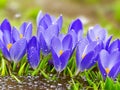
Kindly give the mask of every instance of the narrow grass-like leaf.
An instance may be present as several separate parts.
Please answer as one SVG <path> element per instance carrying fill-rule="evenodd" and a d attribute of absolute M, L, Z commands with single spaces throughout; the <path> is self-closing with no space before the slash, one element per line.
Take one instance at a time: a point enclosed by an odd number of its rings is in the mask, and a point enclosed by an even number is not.
<path fill-rule="evenodd" d="M 26 61 L 20 68 L 18 72 L 19 77 L 20 76 L 23 75 L 26 63 Z"/>
<path fill-rule="evenodd" d="M 40 70 L 42 75 L 47 79 L 49 80 L 49 77 L 44 71 Z"/>

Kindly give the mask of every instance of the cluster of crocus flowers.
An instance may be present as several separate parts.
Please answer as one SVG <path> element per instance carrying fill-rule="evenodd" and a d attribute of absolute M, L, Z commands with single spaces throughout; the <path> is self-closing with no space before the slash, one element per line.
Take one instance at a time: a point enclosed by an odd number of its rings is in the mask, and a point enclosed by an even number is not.
<path fill-rule="evenodd" d="M 72 56 L 73 52 L 76 52 L 76 59 L 77 73 L 86 70 L 90 68 L 95 64 L 98 63 L 98 66 L 103 78 L 110 77 L 114 79 L 116 78 L 120 71 L 120 40 L 118 39 L 117 39 L 112 42 L 111 43 L 112 36 L 108 37 L 107 35 L 107 31 L 99 25 L 95 25 L 95 26 L 89 29 L 86 36 L 83 35 L 83 25 L 80 19 L 76 19 L 71 22 L 68 28 L 68 32 L 66 34 L 62 34 L 61 32 L 63 20 L 61 15 L 56 20 L 56 18 L 48 14 L 44 14 L 40 11 L 38 14 L 36 22 L 37 24 L 37 34 L 34 36 L 32 36 L 32 23 L 30 22 L 25 22 L 21 25 L 19 30 L 18 31 L 16 27 L 11 26 L 9 21 L 6 18 L 0 25 L 0 49 L 1 49 L 4 56 L 7 60 L 12 61 L 16 63 L 20 61 L 22 57 L 26 54 L 29 63 L 33 69 L 37 68 L 40 62 L 40 52 L 45 56 L 49 54 L 50 52 L 52 55 L 52 60 L 54 67 L 57 72 L 62 72 L 66 67 L 69 60 Z"/>

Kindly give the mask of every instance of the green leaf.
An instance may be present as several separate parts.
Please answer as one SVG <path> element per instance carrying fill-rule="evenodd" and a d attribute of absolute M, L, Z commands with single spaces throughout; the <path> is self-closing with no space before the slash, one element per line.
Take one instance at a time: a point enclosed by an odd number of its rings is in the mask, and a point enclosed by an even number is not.
<path fill-rule="evenodd" d="M 107 90 L 113 90 L 110 88 L 113 88 L 113 84 L 114 84 L 113 80 L 111 78 L 107 77 L 105 83 L 104 89 Z"/>
<path fill-rule="evenodd" d="M 20 68 L 18 74 L 19 76 L 23 75 L 25 66 L 26 65 L 26 61 Z"/>

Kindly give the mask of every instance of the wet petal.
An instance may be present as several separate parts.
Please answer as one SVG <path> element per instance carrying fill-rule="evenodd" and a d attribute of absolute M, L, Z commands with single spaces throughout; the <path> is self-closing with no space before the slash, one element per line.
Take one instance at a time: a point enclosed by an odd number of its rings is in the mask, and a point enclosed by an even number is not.
<path fill-rule="evenodd" d="M 24 35 L 24 36 L 27 40 L 28 42 L 30 38 L 31 38 L 32 34 L 32 23 L 29 23 L 26 28 Z"/>
<path fill-rule="evenodd" d="M 88 67 L 91 68 L 88 66 L 92 66 L 90 65 L 92 64 L 94 59 L 93 60 L 94 55 L 94 51 L 89 52 L 86 56 L 85 56 L 81 62 L 80 69 L 80 71 L 83 71 L 84 69 L 88 69 Z"/>
<path fill-rule="evenodd" d="M 53 37 L 51 44 L 51 46 L 55 52 L 55 54 L 56 52 L 59 57 L 59 51 L 62 50 L 61 40 L 60 42 L 59 38 L 55 37 Z"/>
<path fill-rule="evenodd" d="M 107 61 L 111 59 L 110 58 L 109 56 L 110 56 L 108 52 L 105 50 L 101 50 L 100 55 L 100 61 L 102 65 L 104 68 L 108 68 L 109 62 Z"/>
<path fill-rule="evenodd" d="M 29 23 L 25 22 L 20 26 L 20 33 L 24 35 L 26 28 L 28 24 Z"/>
<path fill-rule="evenodd" d="M 111 44 L 109 48 L 109 51 L 110 53 L 117 50 L 120 50 L 120 43 L 119 39 L 115 39 L 117 40 L 114 40 Z"/>
<path fill-rule="evenodd" d="M 112 38 L 112 36 L 111 36 L 108 38 L 107 39 L 104 43 L 104 46 L 107 51 L 109 46 L 109 45 Z"/>
<path fill-rule="evenodd" d="M 67 65 L 70 55 L 70 50 L 65 50 L 67 51 L 64 51 L 62 55 L 60 57 L 60 62 L 61 70 L 59 71 L 63 71 Z"/>
<path fill-rule="evenodd" d="M 12 47 L 11 47 L 9 52 L 10 52 L 11 59 L 15 62 L 17 62 L 15 63 L 19 62 L 19 60 L 23 57 L 26 52 L 26 46 L 27 44 L 26 39 L 21 39 L 19 40 L 12 45 Z"/>
<path fill-rule="evenodd" d="M 60 70 L 61 67 L 61 63 L 60 60 L 57 55 L 57 54 L 52 47 L 51 49 L 53 61 L 54 66 L 57 71 L 60 72 L 61 68 Z"/>
<path fill-rule="evenodd" d="M 63 22 L 62 14 L 61 17 L 60 15 L 56 22 L 59 27 L 59 31 L 61 31 Z"/>
<path fill-rule="evenodd" d="M 114 65 L 108 75 L 110 77 L 114 79 L 115 79 L 120 71 L 120 60 L 119 58 L 119 62 Z"/>
<path fill-rule="evenodd" d="M 39 26 L 39 22 L 40 22 L 43 16 L 42 11 L 39 11 L 38 15 L 37 16 L 37 21 L 36 19 L 37 23 L 37 26 Z"/>
<path fill-rule="evenodd" d="M 7 19 L 3 19 L 5 20 L 1 23 L 1 29 L 3 32 L 7 30 L 10 34 L 11 30 L 11 26 L 10 23 Z"/>
<path fill-rule="evenodd" d="M 33 36 L 30 40 L 28 44 L 27 53 L 28 61 L 32 68 L 34 69 L 39 65 L 40 59 L 40 51 L 38 45 L 38 43 L 36 37 Z"/>
<path fill-rule="evenodd" d="M 47 45 L 45 40 L 41 32 L 39 43 L 40 43 L 40 47 L 44 55 L 47 55 L 50 51 L 50 47 L 47 46 L 49 45 Z"/>
<path fill-rule="evenodd" d="M 14 41 L 18 41 L 20 39 L 20 35 L 18 30 L 14 27 L 13 26 L 12 32 L 12 36 L 14 40 Z"/>
<path fill-rule="evenodd" d="M 76 30 L 74 31 L 78 34 L 79 31 L 82 30 L 83 30 L 83 25 L 81 21 L 79 20 L 81 19 L 77 19 L 75 20 L 70 24 L 69 29 L 70 30 Z"/>
<path fill-rule="evenodd" d="M 58 27 L 55 23 L 55 25 L 51 25 L 47 30 L 45 30 L 44 34 L 45 40 L 48 46 L 50 46 L 51 42 L 51 40 L 54 36 L 58 36 L 59 33 L 58 28 Z"/>
<path fill-rule="evenodd" d="M 65 36 L 62 42 L 63 47 L 63 51 L 64 50 L 70 49 L 71 51 L 72 47 L 72 43 L 73 44 L 72 40 L 72 36 L 69 34 Z"/>

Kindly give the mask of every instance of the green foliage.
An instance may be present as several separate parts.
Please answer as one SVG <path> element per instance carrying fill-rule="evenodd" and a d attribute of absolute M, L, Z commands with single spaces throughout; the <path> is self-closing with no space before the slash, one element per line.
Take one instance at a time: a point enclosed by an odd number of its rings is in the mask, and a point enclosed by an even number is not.
<path fill-rule="evenodd" d="M 0 9 L 4 8 L 7 2 L 7 0 L 0 0 Z"/>

